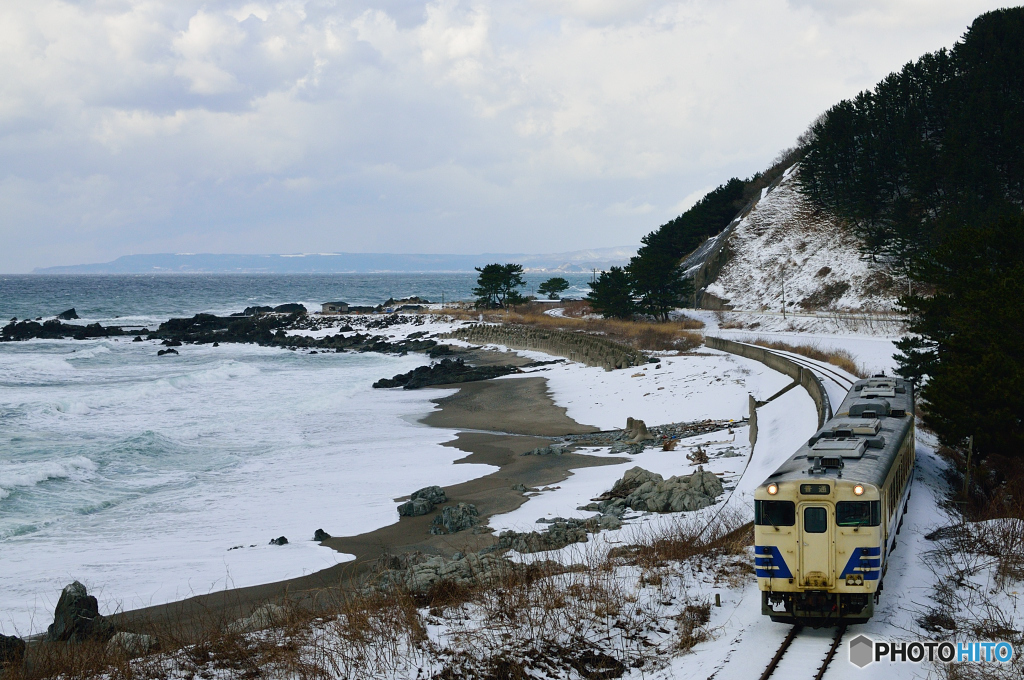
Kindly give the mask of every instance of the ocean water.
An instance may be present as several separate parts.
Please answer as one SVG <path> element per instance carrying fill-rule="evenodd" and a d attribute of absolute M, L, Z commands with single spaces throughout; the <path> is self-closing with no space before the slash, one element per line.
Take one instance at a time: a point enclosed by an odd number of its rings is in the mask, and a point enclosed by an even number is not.
<path fill-rule="evenodd" d="M 248 306 L 302 302 L 310 311 L 319 310 L 321 303 L 338 300 L 359 305 L 377 305 L 392 297 L 396 299 L 417 295 L 435 302 L 473 299 L 471 291 L 476 282 L 476 273 L 443 274 L 217 275 L 196 274 L 162 275 L 0 275 L 0 320 L 53 316 L 73 306 L 84 321 L 92 322 L 151 325 L 175 316 L 191 315 L 202 312 L 222 314 L 240 311 Z M 565 274 L 572 287 L 565 296 L 584 297 L 589 291 L 590 274 Z M 551 276 L 547 274 L 525 274 L 525 293 L 533 294 L 540 283 Z"/>
<path fill-rule="evenodd" d="M 317 527 L 337 536 L 359 534 L 397 521 L 395 498 L 430 484 L 451 485 L 490 473 L 489 466 L 451 464 L 464 453 L 441 444 L 454 438 L 454 432 L 417 423 L 447 391 L 373 390 L 371 382 L 427 363 L 425 355 L 311 354 L 250 345 L 184 346 L 176 358 L 156 357 L 157 343 L 110 339 L 0 343 L 0 633 L 24 635 L 44 630 L 62 587 L 76 578 L 100 599 L 102 612 L 141 607 L 226 588 L 274 581 L 315 571 L 349 558 L 311 541 Z M 340 297 L 359 304 L 412 294 L 434 298 L 424 283 L 459 279 L 397 276 L 390 282 L 378 277 L 344 276 L 3 277 L 0 306 L 6 316 L 30 317 L 75 306 L 85 321 L 121 319 L 152 325 L 173 315 L 234 311 L 247 305 L 300 301 L 312 304 Z M 267 544 L 282 534 L 291 541 L 285 547 Z"/>

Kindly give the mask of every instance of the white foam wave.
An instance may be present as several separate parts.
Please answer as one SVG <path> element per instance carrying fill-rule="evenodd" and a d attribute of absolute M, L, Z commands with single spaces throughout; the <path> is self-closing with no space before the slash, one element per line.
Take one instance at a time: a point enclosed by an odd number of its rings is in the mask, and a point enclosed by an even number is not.
<path fill-rule="evenodd" d="M 97 470 L 97 466 L 95 462 L 83 456 L 77 456 L 64 461 L 48 461 L 32 463 L 0 463 L 0 500 L 7 498 L 17 489 L 31 487 L 50 480 L 63 479 L 85 480 L 94 476 Z"/>

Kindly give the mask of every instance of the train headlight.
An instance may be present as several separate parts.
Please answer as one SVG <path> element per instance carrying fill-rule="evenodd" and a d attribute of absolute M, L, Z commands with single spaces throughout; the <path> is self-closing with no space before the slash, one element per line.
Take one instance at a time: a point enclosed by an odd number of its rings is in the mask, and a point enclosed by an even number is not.
<path fill-rule="evenodd" d="M 770 495 L 776 495 L 778 492 L 778 487 L 776 483 L 772 483 L 767 486 L 767 493 Z"/>
<path fill-rule="evenodd" d="M 854 495 L 859 496 L 863 495 L 865 489 L 864 489 L 863 485 L 859 484 L 858 484 L 854 486 L 853 491 Z"/>

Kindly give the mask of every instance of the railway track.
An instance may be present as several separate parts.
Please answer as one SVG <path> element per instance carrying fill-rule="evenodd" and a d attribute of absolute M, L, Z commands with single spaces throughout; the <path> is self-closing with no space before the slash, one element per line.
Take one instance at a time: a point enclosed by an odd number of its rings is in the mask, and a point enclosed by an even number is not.
<path fill-rule="evenodd" d="M 830 640 L 821 629 L 804 632 L 802 625 L 796 624 L 788 633 L 767 667 L 758 680 L 767 680 L 772 677 L 787 678 L 785 679 L 805 677 L 808 669 L 816 668 L 813 680 L 822 680 L 840 645 L 847 627 L 843 624 L 834 630 L 827 651 L 822 655 L 823 645 Z"/>
<path fill-rule="evenodd" d="M 830 380 L 847 390 L 851 389 L 855 381 L 844 375 L 838 370 L 827 367 L 820 363 L 794 353 L 768 349 L 771 353 L 784 358 L 804 367 L 816 372 L 822 374 Z"/>

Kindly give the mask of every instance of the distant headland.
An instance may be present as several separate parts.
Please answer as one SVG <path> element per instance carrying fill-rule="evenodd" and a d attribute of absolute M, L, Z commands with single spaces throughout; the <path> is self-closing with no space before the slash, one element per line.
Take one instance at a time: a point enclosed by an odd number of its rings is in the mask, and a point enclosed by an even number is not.
<path fill-rule="evenodd" d="M 621 246 L 548 254 L 479 254 L 473 255 L 441 254 L 334 253 L 252 255 L 248 254 L 215 254 L 173 253 L 126 255 L 109 262 L 38 268 L 33 270 L 33 274 L 136 274 L 191 273 L 285 274 L 294 273 L 378 273 L 467 272 L 491 262 L 515 262 L 523 265 L 525 271 L 573 273 L 607 269 L 612 266 L 623 266 L 637 253 L 637 246 Z"/>

